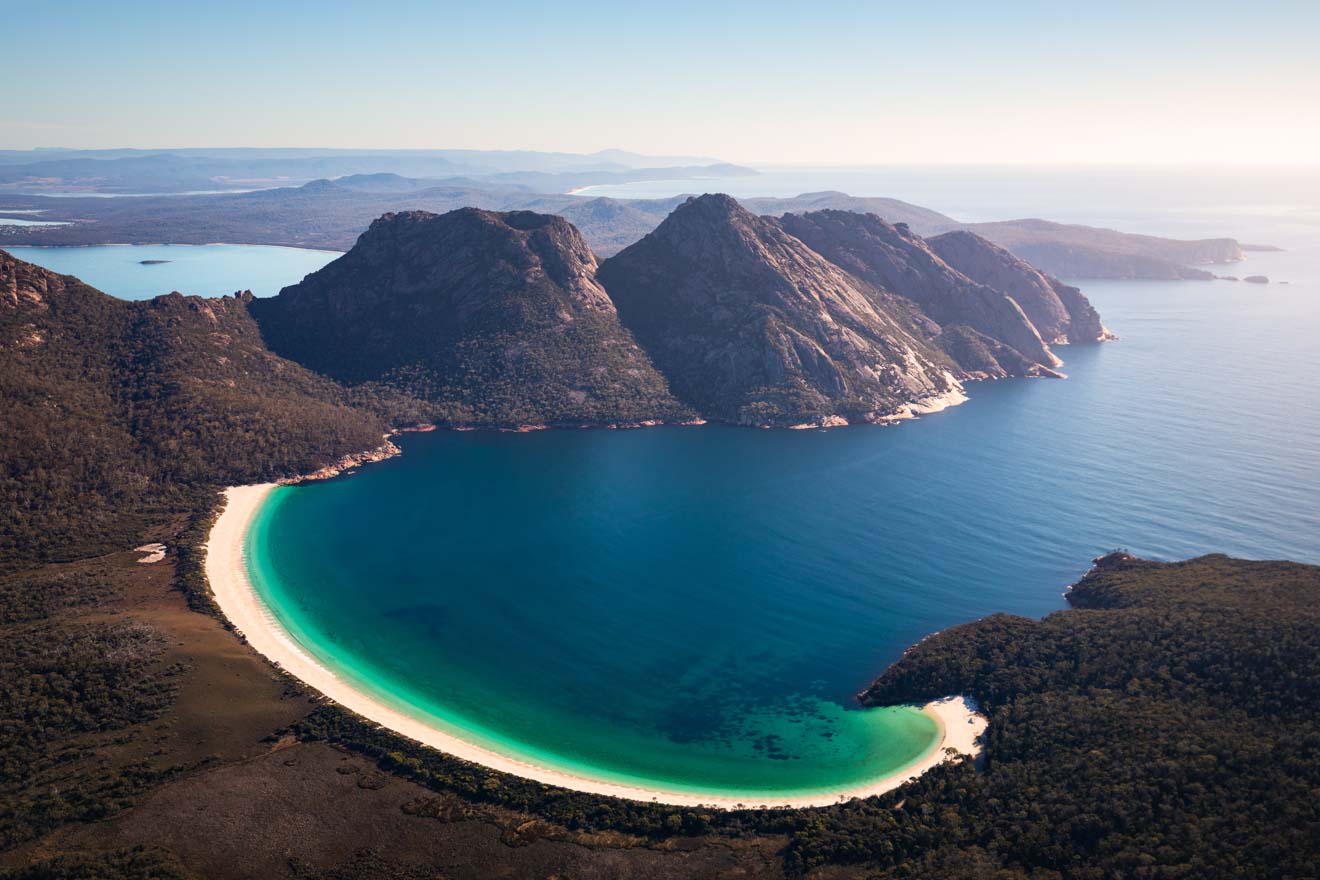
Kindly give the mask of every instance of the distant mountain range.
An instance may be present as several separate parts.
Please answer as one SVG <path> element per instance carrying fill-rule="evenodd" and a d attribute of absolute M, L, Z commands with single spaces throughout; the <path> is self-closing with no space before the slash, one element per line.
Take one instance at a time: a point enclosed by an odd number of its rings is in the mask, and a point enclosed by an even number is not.
<path fill-rule="evenodd" d="M 621 170 L 520 172 L 424 179 L 383 172 L 314 180 L 304 185 L 241 193 L 121 198 L 57 198 L 11 194 L 0 195 L 0 218 L 6 208 L 39 212 L 42 220 L 67 222 L 68 226 L 0 226 L 0 243 L 54 245 L 117 243 L 166 243 L 197 244 L 217 241 L 347 250 L 374 217 L 413 209 L 441 213 L 465 206 L 497 211 L 529 210 L 561 215 L 576 225 L 597 255 L 610 256 L 644 237 L 689 196 L 660 199 L 618 199 L 568 194 L 591 181 L 634 179 L 682 179 L 701 175 L 702 167 L 655 167 Z M 1213 273 L 1196 265 L 1232 263 L 1244 259 L 1244 246 L 1230 238 L 1184 241 L 1032 219 L 966 224 L 933 210 L 891 198 L 857 197 L 833 191 L 802 194 L 792 198 L 748 198 L 741 201 L 750 212 L 775 216 L 827 209 L 872 213 L 926 236 L 962 229 L 975 232 L 1055 276 L 1070 278 L 1211 279 Z M 725 166 L 718 166 L 720 176 L 734 173 Z"/>
<path fill-rule="evenodd" d="M 527 151 L 425 150 L 326 150 L 192 149 L 152 151 L 128 150 L 84 151 L 0 151 L 0 191 L 21 193 L 162 194 L 207 191 L 236 191 L 304 183 L 319 178 L 389 174 L 429 180 L 432 186 L 439 179 L 466 176 L 501 183 L 532 184 L 541 191 L 556 192 L 594 184 L 757 174 L 752 169 L 697 157 L 652 157 L 613 149 L 589 155 Z"/>
<path fill-rule="evenodd" d="M 451 426 L 627 425 L 712 419 L 741 425 L 788 426 L 887 422 L 961 401 L 965 379 L 1059 375 L 1050 343 L 1096 341 L 1109 336 L 1084 296 L 969 232 L 927 242 L 904 226 L 849 211 L 816 211 L 777 219 L 755 215 L 727 195 L 687 199 L 652 232 L 602 265 L 574 225 L 557 215 L 466 208 L 440 215 L 423 212 L 388 213 L 375 221 L 347 254 L 270 299 L 170 297 L 127 304 L 24 262 L 3 258 L 8 301 L 0 343 L 7 379 L 36 393 L 14 391 L 14 399 L 43 399 L 35 390 L 57 381 L 61 400 L 95 399 L 94 412 L 135 401 L 124 442 L 159 442 L 154 426 L 173 437 L 182 418 L 219 429 L 233 408 L 267 411 L 278 398 L 291 401 L 271 422 L 324 409 L 360 436 L 365 425 L 423 419 Z"/>

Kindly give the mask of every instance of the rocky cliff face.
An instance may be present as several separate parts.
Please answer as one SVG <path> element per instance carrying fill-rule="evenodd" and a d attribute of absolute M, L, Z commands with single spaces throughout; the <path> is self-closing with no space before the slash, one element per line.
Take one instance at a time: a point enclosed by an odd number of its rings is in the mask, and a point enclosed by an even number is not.
<path fill-rule="evenodd" d="M 932 237 L 928 241 L 931 249 L 947 263 L 970 278 L 1004 293 L 1020 306 L 1045 341 L 1052 343 L 1095 342 L 1109 337 L 1094 308 L 1080 291 L 1046 275 L 1001 247 L 974 233 L 960 230 Z"/>
<path fill-rule="evenodd" d="M 465 208 L 442 215 L 419 212 L 386 215 L 375 221 L 349 253 L 269 300 L 255 302 L 252 307 L 272 348 L 317 370 L 350 383 L 381 382 L 433 403 L 436 419 L 465 425 L 590 424 L 680 419 L 691 415 L 671 397 L 666 383 L 618 319 L 613 303 L 595 278 L 596 259 L 575 228 L 563 218 L 527 212 L 499 213 Z"/>
<path fill-rule="evenodd" d="M 969 348 L 967 334 L 959 332 L 939 342 L 967 372 L 990 376 L 1048 374 L 1060 364 L 1020 306 L 1005 293 L 967 277 L 944 260 L 904 224 L 891 224 L 875 215 L 833 210 L 786 215 L 780 220 L 783 228 L 832 262 L 881 290 L 910 301 L 936 325 L 931 332 L 941 337 L 946 330 L 966 326 L 984 341 Z"/>
<path fill-rule="evenodd" d="M 601 264 L 599 275 L 626 325 L 650 353 L 679 396 L 710 417 L 742 424 L 776 425 L 875 422 L 903 415 L 911 403 L 926 405 L 961 391 L 946 354 L 911 329 L 909 317 L 885 312 L 875 290 L 822 257 L 770 219 L 754 216 L 727 195 L 706 195 L 681 204 L 651 235 Z"/>

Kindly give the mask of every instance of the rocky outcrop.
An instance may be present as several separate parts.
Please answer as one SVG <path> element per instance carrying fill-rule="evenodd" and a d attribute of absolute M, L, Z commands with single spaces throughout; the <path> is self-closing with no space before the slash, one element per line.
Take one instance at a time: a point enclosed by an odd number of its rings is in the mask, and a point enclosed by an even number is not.
<path fill-rule="evenodd" d="M 390 435 L 384 435 L 381 445 L 371 450 L 346 454 L 336 461 L 308 473 L 279 480 L 279 485 L 294 485 L 331 479 L 365 464 L 378 462 L 402 454 L 402 450 L 390 439 Z"/>
<path fill-rule="evenodd" d="M 974 233 L 959 230 L 932 237 L 928 241 L 931 248 L 947 263 L 971 279 L 1000 291 L 1018 304 L 1044 340 L 1050 343 L 1091 342 L 1109 337 L 1098 315 L 1080 291 L 1046 275 L 1005 249 Z"/>
<path fill-rule="evenodd" d="M 914 331 L 908 316 L 885 311 L 871 286 L 822 257 L 771 219 L 754 216 L 727 195 L 707 195 L 682 203 L 652 234 L 601 264 L 599 277 L 618 307 L 620 316 L 669 379 L 676 394 L 706 415 L 733 423 L 784 426 L 885 421 L 907 413 L 907 405 L 961 394 L 946 354 Z"/>
<path fill-rule="evenodd" d="M 349 253 L 271 299 L 251 305 L 273 350 L 348 383 L 379 382 L 432 403 L 434 419 L 453 424 L 500 427 L 533 424 L 600 424 L 689 418 L 692 414 L 677 403 L 646 355 L 619 322 L 613 303 L 596 279 L 596 258 L 574 227 L 561 217 L 525 212 L 500 213 L 464 208 L 441 215 L 419 212 L 387 214 L 375 221 Z"/>
<path fill-rule="evenodd" d="M 963 368 L 973 373 L 999 376 L 1045 374 L 1060 364 L 1021 307 L 1005 293 L 970 278 L 952 266 L 904 224 L 892 224 L 874 215 L 832 210 L 786 215 L 780 220 L 783 228 L 832 262 L 880 290 L 908 300 L 933 322 L 935 335 L 947 327 L 967 327 L 997 344 L 977 346 L 972 360 L 961 360 L 974 353 L 964 334 L 940 343 Z M 1006 354 L 1002 362 L 994 354 L 995 350 Z"/>
<path fill-rule="evenodd" d="M 15 311 L 30 309 L 45 311 L 49 309 L 48 296 L 52 291 L 61 292 L 65 289 L 65 277 L 13 257 L 0 249 L 0 303 Z"/>
<path fill-rule="evenodd" d="M 1083 343 L 1110 341 L 1118 338 L 1105 327 L 1098 312 L 1080 289 L 1063 283 L 1053 278 L 1049 278 L 1051 286 L 1068 312 L 1069 322 L 1067 341 L 1071 343 Z"/>

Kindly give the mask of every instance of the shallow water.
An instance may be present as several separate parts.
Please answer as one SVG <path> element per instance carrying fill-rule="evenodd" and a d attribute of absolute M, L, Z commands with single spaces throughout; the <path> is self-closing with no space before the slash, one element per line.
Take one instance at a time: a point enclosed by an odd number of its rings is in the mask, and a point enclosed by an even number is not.
<path fill-rule="evenodd" d="M 1320 347 L 1320 291 L 1305 253 L 1260 255 L 1251 268 L 1295 283 L 1262 287 L 1224 282 L 1088 283 L 1086 289 L 1121 342 L 1061 349 L 1070 378 L 974 384 L 964 406 L 899 427 L 790 432 L 715 427 L 504 434 L 440 432 L 404 438 L 405 455 L 337 481 L 278 490 L 250 538 L 257 587 L 310 649 L 378 693 L 443 726 L 468 728 L 485 744 L 564 768 L 684 790 L 792 793 L 866 779 L 914 758 L 932 734 L 905 715 L 854 711 L 853 695 L 922 635 L 997 611 L 1037 616 L 1065 607 L 1061 595 L 1098 554 L 1119 547 L 1162 560 L 1213 552 L 1320 562 Z"/>
<path fill-rule="evenodd" d="M 12 247 L 0 245 L 15 257 L 64 274 L 74 275 L 90 285 L 119 298 L 133 300 L 146 299 L 173 291 L 204 296 L 219 296 L 250 289 L 256 296 L 271 296 L 340 256 L 338 252 L 255 245 L 113 245 L 78 247 Z M 143 266 L 142 260 L 166 262 Z"/>

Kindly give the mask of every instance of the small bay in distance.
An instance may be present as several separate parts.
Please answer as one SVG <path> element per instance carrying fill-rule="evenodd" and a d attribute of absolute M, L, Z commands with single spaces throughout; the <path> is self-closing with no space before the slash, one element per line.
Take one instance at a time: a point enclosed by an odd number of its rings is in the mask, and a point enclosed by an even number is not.
<path fill-rule="evenodd" d="M 40 247 L 1 245 L 10 255 L 62 274 L 74 275 L 93 287 L 122 299 L 141 300 L 176 291 L 189 295 L 220 296 L 250 289 L 256 296 L 271 296 L 339 256 L 338 252 L 286 247 L 236 244 L 176 245 L 154 244 Z"/>

